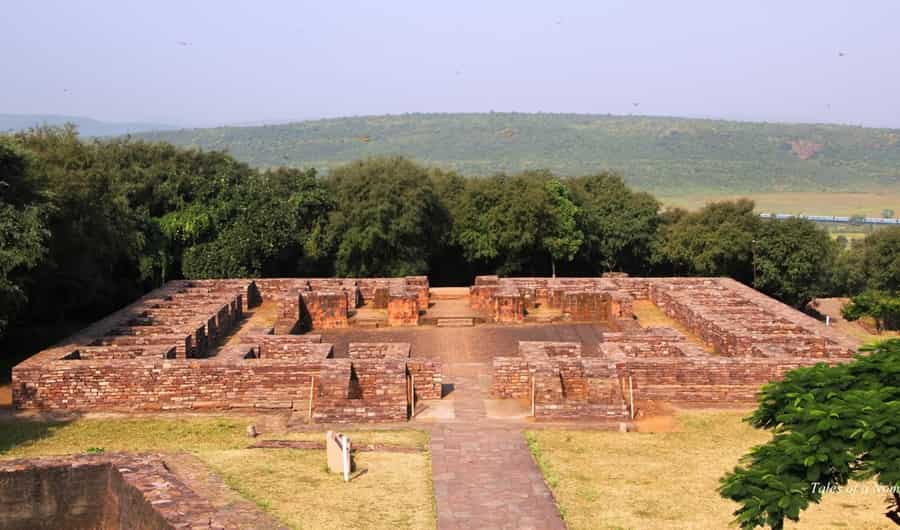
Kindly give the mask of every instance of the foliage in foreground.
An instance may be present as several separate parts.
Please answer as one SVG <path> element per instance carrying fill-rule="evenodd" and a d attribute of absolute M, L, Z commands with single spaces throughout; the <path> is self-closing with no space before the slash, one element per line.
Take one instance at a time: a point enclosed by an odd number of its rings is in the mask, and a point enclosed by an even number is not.
<path fill-rule="evenodd" d="M 735 514 L 737 523 L 745 530 L 767 525 L 777 530 L 783 528 L 785 518 L 795 521 L 811 503 L 819 503 L 825 493 L 838 491 L 852 481 L 874 479 L 892 501 L 886 516 L 900 526 L 900 374 L 900 339 L 893 339 L 868 348 L 869 355 L 859 356 L 854 362 L 830 367 L 822 364 L 789 372 L 783 380 L 763 387 L 759 407 L 748 420 L 755 427 L 773 431 L 772 440 L 753 449 L 739 466 L 722 478 L 720 494 L 740 504 Z"/>
<path fill-rule="evenodd" d="M 879 291 L 867 291 L 851 298 L 850 302 L 842 308 L 842 314 L 847 320 L 854 321 L 866 316 L 871 317 L 876 322 L 876 329 L 879 334 L 885 329 L 900 330 L 900 295 L 886 293 Z"/>

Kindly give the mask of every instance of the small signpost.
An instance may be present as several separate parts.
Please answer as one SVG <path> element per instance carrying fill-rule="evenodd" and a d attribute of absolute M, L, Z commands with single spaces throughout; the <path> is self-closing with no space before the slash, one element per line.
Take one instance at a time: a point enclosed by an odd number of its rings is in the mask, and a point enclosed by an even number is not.
<path fill-rule="evenodd" d="M 342 473 L 345 482 L 349 481 L 352 465 L 350 455 L 350 439 L 346 436 L 340 433 L 336 433 L 330 430 L 326 434 L 326 453 L 329 472 Z"/>

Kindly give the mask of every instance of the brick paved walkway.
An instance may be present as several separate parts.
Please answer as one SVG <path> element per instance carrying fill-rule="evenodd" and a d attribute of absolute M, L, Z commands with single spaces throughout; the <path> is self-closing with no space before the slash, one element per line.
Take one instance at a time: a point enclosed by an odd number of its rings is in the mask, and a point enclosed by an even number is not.
<path fill-rule="evenodd" d="M 514 424 L 493 423 L 486 420 L 484 402 L 488 392 L 489 376 L 485 378 L 485 370 L 489 370 L 489 365 L 485 365 L 468 365 L 453 376 L 455 421 L 432 425 L 431 431 L 432 468 L 438 516 L 438 530 L 475 529 L 518 529 L 552 530 L 565 528 L 552 496 L 531 456 L 520 427 Z"/>

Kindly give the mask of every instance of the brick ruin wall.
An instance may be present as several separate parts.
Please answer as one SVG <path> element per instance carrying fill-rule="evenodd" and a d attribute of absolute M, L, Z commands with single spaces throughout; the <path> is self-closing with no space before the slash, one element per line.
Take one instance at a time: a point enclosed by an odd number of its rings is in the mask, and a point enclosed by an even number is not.
<path fill-rule="evenodd" d="M 442 382 L 440 360 L 410 359 L 410 344 L 388 343 L 353 343 L 349 370 L 339 387 L 345 390 L 355 384 L 362 394 L 339 407 L 323 380 L 336 381 L 334 367 L 349 361 L 335 358 L 332 344 L 322 343 L 320 334 L 277 335 L 277 326 L 247 330 L 238 335 L 236 346 L 216 347 L 230 333 L 246 311 L 266 298 L 278 302 L 281 320 L 294 292 L 298 301 L 302 299 L 296 280 L 265 280 L 187 281 L 172 282 L 70 338 L 66 345 L 45 350 L 13 368 L 13 396 L 16 408 L 52 410 L 223 410 L 278 409 L 308 412 L 311 398 L 314 419 L 337 423 L 353 421 L 405 421 L 411 380 L 417 399 L 440 399 Z M 311 291 L 319 299 L 334 305 L 321 309 L 322 323 L 336 314 L 331 308 L 342 307 L 355 293 L 350 291 Z M 328 281 L 298 280 L 320 288 L 357 287 L 354 280 Z M 417 304 L 419 294 L 411 290 L 411 299 Z M 394 367 L 398 362 L 402 368 L 399 378 Z M 383 367 L 393 376 L 378 374 Z"/>
<path fill-rule="evenodd" d="M 622 420 L 627 418 L 628 410 L 623 399 L 615 364 L 606 359 L 583 357 L 582 344 L 575 342 L 519 342 L 518 357 L 494 357 L 491 394 L 496 398 L 525 400 L 533 403 L 534 417 L 538 420 L 559 420 L 583 418 Z"/>
<path fill-rule="evenodd" d="M 501 278 L 497 276 L 478 276 L 470 290 L 470 304 L 474 309 L 488 314 L 494 322 L 511 323 L 523 322 L 529 310 L 542 307 L 560 310 L 564 319 L 571 321 L 613 321 L 631 319 L 633 314 L 633 297 L 629 291 L 621 289 L 608 278 Z"/>
<path fill-rule="evenodd" d="M 105 529 L 240 528 L 250 523 L 258 527 L 272 527 L 272 519 L 248 506 L 238 509 L 216 506 L 195 491 L 191 485 L 207 478 L 200 476 L 180 477 L 169 468 L 161 455 L 149 454 L 78 455 L 0 461 L 0 500 L 0 528 L 15 530 L 40 530 L 101 528 Z"/>
<path fill-rule="evenodd" d="M 417 325 L 420 311 L 427 309 L 429 302 L 429 284 L 426 276 L 410 276 L 401 278 L 338 279 L 264 279 L 255 281 L 265 296 L 277 303 L 280 322 L 279 327 L 287 332 L 330 329 L 347 327 L 352 312 L 359 307 L 366 305 L 373 308 L 387 310 L 387 325 L 392 326 L 404 326 Z"/>
<path fill-rule="evenodd" d="M 530 400 L 533 386 L 535 415 L 539 419 L 563 419 L 580 416 L 618 417 L 621 395 L 627 401 L 630 389 L 636 400 L 658 400 L 689 403 L 754 403 L 761 384 L 782 378 L 787 371 L 821 362 L 836 363 L 849 361 L 858 345 L 815 320 L 730 279 L 656 278 L 632 278 L 619 276 L 585 280 L 515 279 L 524 289 L 534 289 L 536 304 L 568 299 L 568 293 L 559 292 L 563 284 L 581 293 L 586 282 L 607 290 L 611 297 L 627 301 L 629 313 L 632 300 L 650 299 L 668 316 L 689 330 L 714 350 L 714 354 L 688 341 L 684 335 L 672 328 L 644 328 L 621 319 L 604 337 L 595 350 L 582 352 L 571 343 L 520 343 L 518 357 L 495 357 L 491 392 L 494 397 Z M 472 287 L 473 306 L 478 307 L 496 297 L 504 281 L 488 276 Z"/>
<path fill-rule="evenodd" d="M 352 303 L 387 304 L 388 311 L 395 299 L 402 308 L 395 311 L 396 325 L 414 325 L 427 281 L 404 279 L 287 279 L 174 281 L 70 338 L 65 344 L 40 353 L 13 368 L 13 398 L 18 408 L 89 410 L 278 409 L 307 411 L 312 388 L 313 416 L 319 421 L 394 421 L 409 412 L 409 379 L 414 380 L 416 399 L 440 399 L 442 382 L 440 361 L 410 358 L 408 345 L 353 344 L 349 359 L 333 359 L 333 348 L 316 334 L 284 335 L 285 321 L 295 327 L 305 312 L 321 327 L 343 326 Z M 521 343 L 518 357 L 495 357 L 492 393 L 501 398 L 530 399 L 534 387 L 536 416 L 549 419 L 581 416 L 618 418 L 623 411 L 621 397 L 631 388 L 637 398 L 685 402 L 752 401 L 759 384 L 781 377 L 788 370 L 820 361 L 845 362 L 856 345 L 815 320 L 731 280 L 674 278 L 503 279 L 479 276 L 471 290 L 473 307 L 493 307 L 505 321 L 518 322 L 528 308 L 546 304 L 560 309 L 574 319 L 602 320 L 608 329 L 599 347 L 584 351 L 579 343 Z M 641 328 L 631 313 L 635 299 L 647 299 L 715 350 L 713 354 L 688 341 L 681 333 L 669 328 Z M 277 303 L 278 321 L 274 326 L 242 332 L 236 346 L 215 349 L 249 310 L 264 299 Z M 384 377 L 372 375 L 381 364 L 388 372 Z M 402 364 L 402 378 L 396 375 L 395 363 Z"/>

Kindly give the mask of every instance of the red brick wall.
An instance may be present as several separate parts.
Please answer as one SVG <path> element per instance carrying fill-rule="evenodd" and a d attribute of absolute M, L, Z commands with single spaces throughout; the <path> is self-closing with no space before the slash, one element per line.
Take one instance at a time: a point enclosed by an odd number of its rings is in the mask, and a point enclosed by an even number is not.
<path fill-rule="evenodd" d="M 323 366 L 321 390 L 317 394 L 313 409 L 313 418 L 316 422 L 339 423 L 366 422 L 399 422 L 406 421 L 408 417 L 408 406 L 406 366 L 405 361 L 371 361 L 343 359 L 336 359 Z M 351 373 L 355 375 L 362 396 L 357 399 L 351 399 Z"/>
<path fill-rule="evenodd" d="M 388 307 L 388 326 L 413 326 L 418 324 L 419 312 L 419 307 L 417 295 L 413 293 L 396 294 L 392 293 L 389 298 Z"/>
<path fill-rule="evenodd" d="M 435 400 L 442 398 L 442 364 L 440 360 L 432 359 L 409 359 L 407 362 L 407 369 L 413 377 L 413 382 L 415 386 L 416 399 Z"/>
<path fill-rule="evenodd" d="M 338 291 L 309 291 L 300 293 L 303 304 L 303 320 L 308 319 L 313 330 L 322 329 L 344 328 L 348 326 L 348 302 L 345 293 Z"/>

